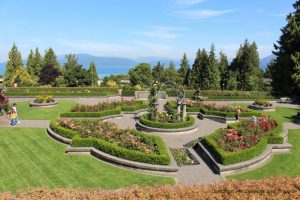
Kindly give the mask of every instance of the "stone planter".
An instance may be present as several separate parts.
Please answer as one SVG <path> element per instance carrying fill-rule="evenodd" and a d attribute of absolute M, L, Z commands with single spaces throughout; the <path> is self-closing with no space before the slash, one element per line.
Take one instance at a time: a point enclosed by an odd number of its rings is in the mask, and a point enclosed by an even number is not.
<path fill-rule="evenodd" d="M 251 109 L 255 110 L 268 111 L 275 111 L 275 107 L 273 105 L 265 107 L 266 106 L 257 105 L 254 104 L 247 106 Z"/>
<path fill-rule="evenodd" d="M 48 103 L 40 103 L 30 102 L 30 107 L 41 108 L 45 108 L 57 106 L 58 102 L 56 101 Z"/>

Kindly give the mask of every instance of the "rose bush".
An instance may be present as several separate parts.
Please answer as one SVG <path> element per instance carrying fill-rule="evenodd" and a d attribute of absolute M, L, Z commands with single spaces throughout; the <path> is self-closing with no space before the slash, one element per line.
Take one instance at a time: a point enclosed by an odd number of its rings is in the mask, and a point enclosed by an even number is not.
<path fill-rule="evenodd" d="M 239 123 L 236 129 L 223 129 L 220 134 L 216 139 L 218 143 L 218 145 L 226 151 L 233 151 L 250 148 L 256 145 L 260 140 L 263 136 L 267 136 L 272 134 L 272 130 L 277 126 L 277 122 L 273 119 L 270 118 L 270 116 L 266 117 L 267 116 L 263 116 L 259 119 L 258 119 L 256 123 L 255 123 L 251 121 L 243 121 Z"/>
<path fill-rule="evenodd" d="M 75 131 L 79 133 L 81 138 L 94 138 L 101 139 L 127 149 L 132 150 L 140 151 L 148 154 L 153 153 L 158 153 L 154 140 L 144 138 L 133 133 L 136 130 L 125 129 L 127 130 L 118 129 L 117 125 L 111 122 L 104 122 L 100 120 L 94 120 L 86 119 L 82 120 L 76 119 L 57 119 L 57 125 L 70 130 Z"/>

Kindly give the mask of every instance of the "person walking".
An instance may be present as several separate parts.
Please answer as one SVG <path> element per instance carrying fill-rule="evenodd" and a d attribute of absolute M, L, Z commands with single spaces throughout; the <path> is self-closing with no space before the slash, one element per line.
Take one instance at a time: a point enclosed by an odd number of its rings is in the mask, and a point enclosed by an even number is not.
<path fill-rule="evenodd" d="M 238 122 L 240 117 L 241 111 L 242 110 L 238 107 L 235 114 L 236 122 Z"/>
<path fill-rule="evenodd" d="M 11 122 L 10 124 L 13 128 L 17 123 L 17 119 L 16 121 L 17 115 L 16 113 L 13 108 L 10 114 L 10 116 Z"/>
<path fill-rule="evenodd" d="M 12 110 L 15 114 L 16 116 L 16 120 L 15 118 L 16 122 L 16 123 L 20 123 L 19 119 L 18 119 L 17 106 L 16 108 L 17 104 L 15 103 L 13 103 Z"/>

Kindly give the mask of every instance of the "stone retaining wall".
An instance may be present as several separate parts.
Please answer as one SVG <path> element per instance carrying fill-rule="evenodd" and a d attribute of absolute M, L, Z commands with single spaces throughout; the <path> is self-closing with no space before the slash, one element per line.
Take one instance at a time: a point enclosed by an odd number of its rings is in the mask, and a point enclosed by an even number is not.
<path fill-rule="evenodd" d="M 44 108 L 53 107 L 58 105 L 58 102 L 57 101 L 46 103 L 37 103 L 33 101 L 29 103 L 30 107 L 40 108 Z"/>

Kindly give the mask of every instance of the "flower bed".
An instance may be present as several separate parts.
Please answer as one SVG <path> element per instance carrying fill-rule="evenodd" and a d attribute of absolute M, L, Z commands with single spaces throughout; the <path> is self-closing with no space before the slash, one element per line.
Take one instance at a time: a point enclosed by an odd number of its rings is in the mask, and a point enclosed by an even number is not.
<path fill-rule="evenodd" d="M 270 103 L 269 102 L 269 101 L 262 99 L 258 100 L 254 100 L 256 101 L 251 105 L 249 105 L 249 108 L 256 110 L 274 111 L 275 111 L 275 110 L 274 106 Z"/>
<path fill-rule="evenodd" d="M 71 112 L 63 113 L 59 116 L 61 117 L 65 117 L 65 118 L 69 117 L 76 118 L 99 118 L 109 116 L 119 115 L 121 114 L 121 110 L 119 109 L 110 109 L 112 110 L 107 110 L 96 112 Z"/>
<path fill-rule="evenodd" d="M 94 105 L 81 105 L 77 104 L 76 106 L 72 108 L 72 112 L 100 112 L 106 110 L 115 109 L 119 107 L 122 111 L 136 111 L 142 109 L 146 109 L 147 107 L 147 103 L 144 101 L 139 101 L 131 100 L 129 101 L 125 100 L 121 100 L 123 101 L 104 102 L 99 102 L 98 104 Z"/>
<path fill-rule="evenodd" d="M 173 156 L 175 161 L 176 161 L 177 165 L 181 166 L 186 165 L 192 165 L 199 164 L 199 162 L 192 156 L 188 150 L 189 149 L 183 148 L 170 148 L 170 150 Z"/>
<path fill-rule="evenodd" d="M 44 94 L 42 95 L 37 96 L 35 100 L 29 104 L 32 107 L 49 107 L 57 105 L 57 101 L 54 100 L 53 96 L 49 96 L 49 95 Z"/>
<path fill-rule="evenodd" d="M 51 121 L 50 126 L 58 135 L 72 139 L 71 147 L 94 147 L 99 150 L 114 156 L 128 160 L 146 163 L 155 164 L 168 165 L 170 162 L 170 158 L 161 138 L 157 136 L 151 136 L 136 130 L 129 130 L 118 129 L 116 124 L 109 122 L 103 122 L 99 120 L 89 120 L 67 119 L 63 119 L 55 121 Z"/>
<path fill-rule="evenodd" d="M 267 144 L 279 144 L 283 143 L 283 137 L 280 135 L 282 131 L 282 125 L 277 123 L 277 122 L 269 117 L 262 116 L 255 124 L 250 121 L 244 121 L 237 123 L 229 125 L 227 129 L 220 129 L 210 135 L 203 138 L 203 142 L 219 163 L 226 165 L 240 162 L 251 159 L 260 154 L 266 149 Z"/>
<path fill-rule="evenodd" d="M 193 117 L 189 116 L 188 115 L 185 121 L 170 121 L 168 118 L 167 114 L 161 114 L 166 117 L 165 120 L 160 120 L 156 121 L 150 120 L 149 115 L 150 114 L 145 114 L 140 117 L 139 122 L 144 125 L 155 128 L 168 129 L 177 129 L 181 128 L 190 127 L 194 125 L 195 124 L 195 120 Z"/>

